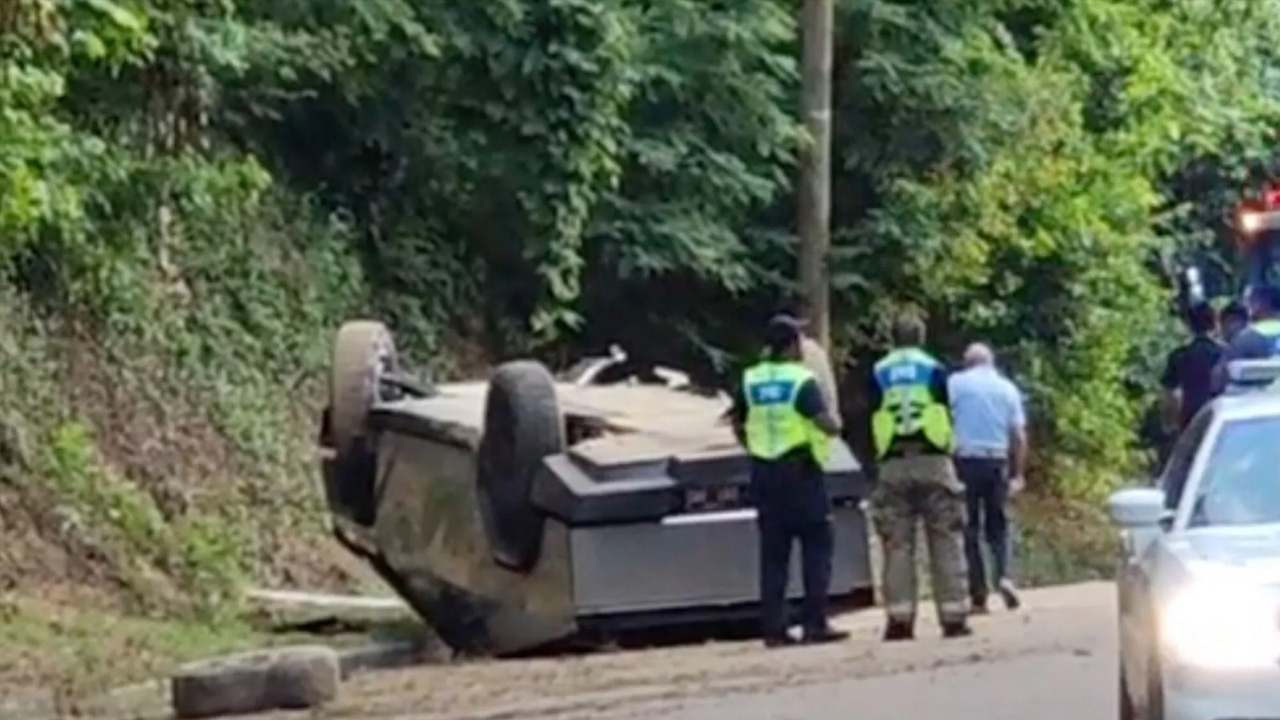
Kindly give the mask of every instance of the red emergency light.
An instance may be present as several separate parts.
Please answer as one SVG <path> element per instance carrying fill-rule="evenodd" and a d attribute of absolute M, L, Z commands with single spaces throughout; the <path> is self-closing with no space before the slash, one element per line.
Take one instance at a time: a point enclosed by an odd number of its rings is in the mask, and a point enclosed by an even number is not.
<path fill-rule="evenodd" d="M 1270 210 L 1280 208 L 1280 187 L 1272 185 L 1265 190 L 1262 196 L 1262 204 L 1266 210 Z"/>
<path fill-rule="evenodd" d="M 1235 208 L 1235 225 L 1239 241 L 1244 244 L 1250 244 L 1261 230 L 1276 228 L 1280 222 L 1280 183 L 1271 182 L 1267 185 L 1258 196 L 1241 200 Z"/>

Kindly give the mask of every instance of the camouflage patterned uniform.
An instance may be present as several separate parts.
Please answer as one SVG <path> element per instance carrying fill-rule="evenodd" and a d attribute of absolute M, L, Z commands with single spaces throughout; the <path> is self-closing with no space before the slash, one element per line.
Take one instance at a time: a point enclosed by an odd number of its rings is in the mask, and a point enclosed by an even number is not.
<path fill-rule="evenodd" d="M 895 349 L 874 365 L 870 385 L 872 445 L 879 469 L 877 484 L 872 496 L 872 517 L 882 542 L 884 599 L 889 622 L 884 636 L 888 640 L 912 638 L 917 600 L 915 553 L 918 519 L 925 523 L 935 600 L 944 636 L 953 637 L 967 634 L 968 597 L 967 570 L 963 549 L 963 535 L 965 520 L 964 489 L 955 472 L 950 455 L 954 442 L 947 392 L 947 372 L 944 366 L 915 344 Z"/>
<path fill-rule="evenodd" d="M 880 467 L 877 487 L 872 496 L 872 517 L 882 545 L 884 602 L 890 620 L 912 625 L 917 610 L 916 563 L 917 520 L 923 520 L 931 571 L 933 593 L 940 623 L 963 623 L 968 613 L 968 590 L 963 550 L 964 508 L 964 489 L 956 476 L 950 456 L 940 454 L 921 454 L 886 459 Z"/>

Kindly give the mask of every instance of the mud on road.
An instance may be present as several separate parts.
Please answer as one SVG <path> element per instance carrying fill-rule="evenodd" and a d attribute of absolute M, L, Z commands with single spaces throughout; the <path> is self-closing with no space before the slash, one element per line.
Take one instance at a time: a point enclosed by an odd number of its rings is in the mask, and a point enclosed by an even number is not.
<path fill-rule="evenodd" d="M 1026 606 L 1016 614 L 995 610 L 990 616 L 974 618 L 975 635 L 970 638 L 942 641 L 926 604 L 915 642 L 890 645 L 881 642 L 882 616 L 875 609 L 839 618 L 837 624 L 853 632 L 853 639 L 841 645 L 766 651 L 755 641 L 600 653 L 584 656 L 497 661 L 426 667 L 354 677 L 344 688 L 341 699 L 324 716 L 354 720 L 509 720 L 540 718 L 567 720 L 632 716 L 643 707 L 647 716 L 686 702 L 767 694 L 771 696 L 809 686 L 915 673 L 937 673 L 947 668 L 971 668 L 981 674 L 983 665 L 1002 666 L 1052 657 L 1085 658 L 1106 654 L 1115 641 L 1114 587 L 1105 582 L 1029 591 Z"/>

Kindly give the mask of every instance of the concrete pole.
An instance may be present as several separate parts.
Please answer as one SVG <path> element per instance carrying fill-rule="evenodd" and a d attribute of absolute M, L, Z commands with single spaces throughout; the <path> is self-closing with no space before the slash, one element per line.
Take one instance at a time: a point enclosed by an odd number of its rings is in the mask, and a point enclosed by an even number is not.
<path fill-rule="evenodd" d="M 834 9 L 834 0 L 804 0 L 801 22 L 803 51 L 802 72 L 802 115 L 810 140 L 801 156 L 797 223 L 799 238 L 798 260 L 800 288 L 809 310 L 810 332 L 826 351 L 831 350 L 830 285 L 828 261 L 830 249 L 831 181 L 831 97 Z"/>

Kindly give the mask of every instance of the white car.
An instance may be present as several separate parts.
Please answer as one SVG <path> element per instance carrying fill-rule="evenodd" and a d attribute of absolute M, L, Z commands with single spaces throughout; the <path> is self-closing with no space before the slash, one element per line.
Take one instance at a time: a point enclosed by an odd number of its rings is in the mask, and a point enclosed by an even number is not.
<path fill-rule="evenodd" d="M 1228 372 L 1236 390 L 1202 408 L 1179 437 L 1166 465 L 1152 486 L 1124 489 L 1112 495 L 1108 504 L 1113 521 L 1121 528 L 1121 557 L 1118 572 L 1120 651 L 1120 720 L 1280 720 L 1280 385 L 1280 361 L 1245 361 L 1232 364 Z"/>

